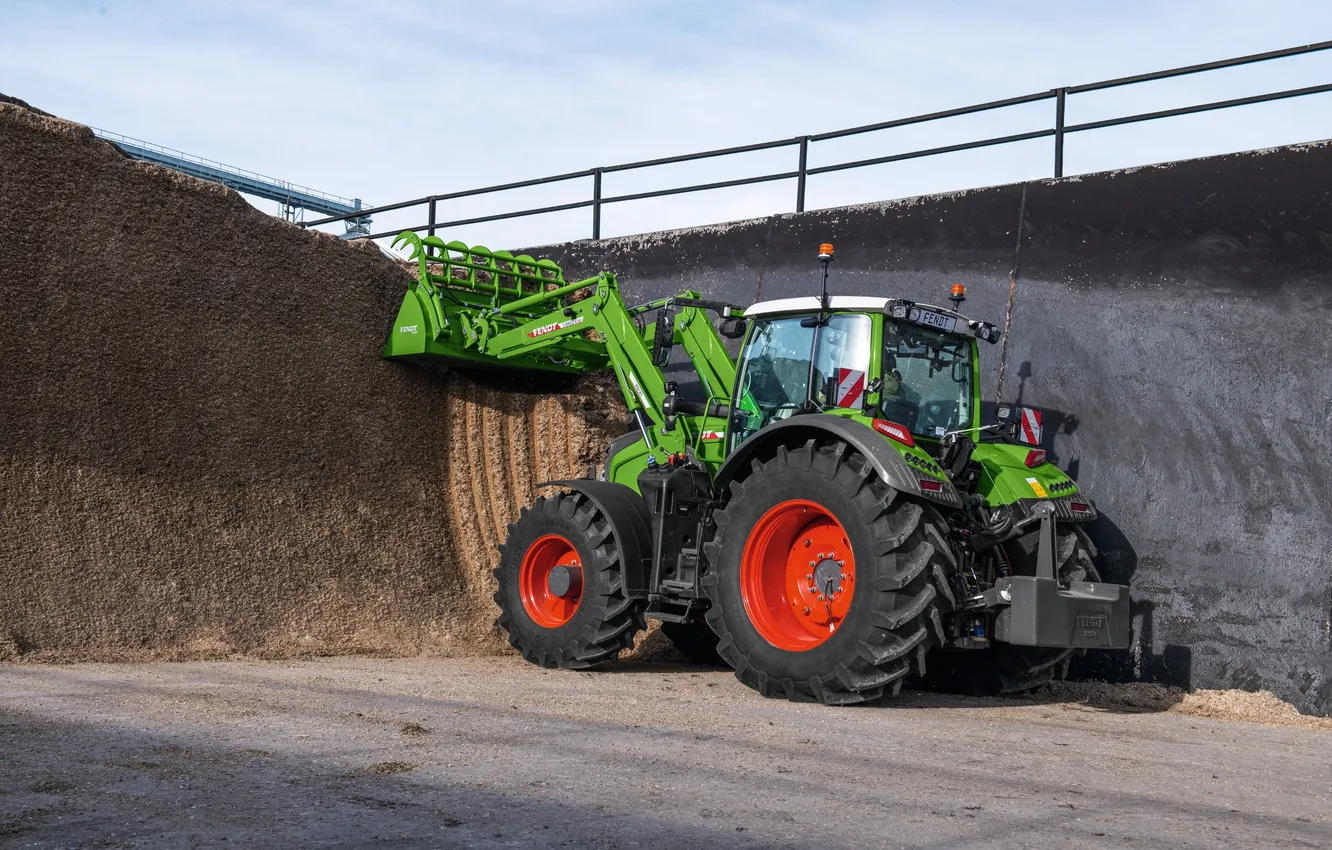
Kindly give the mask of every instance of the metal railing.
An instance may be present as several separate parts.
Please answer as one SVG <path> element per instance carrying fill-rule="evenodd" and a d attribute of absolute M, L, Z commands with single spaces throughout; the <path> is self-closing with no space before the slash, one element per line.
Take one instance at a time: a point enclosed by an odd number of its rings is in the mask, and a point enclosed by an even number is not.
<path fill-rule="evenodd" d="M 1331 83 L 1075 124 L 1065 122 L 1066 104 L 1069 96 L 1312 53 L 1332 49 L 1332 40 L 1312 44 L 1052 90 L 818 134 L 594 168 L 473 189 L 433 195 L 362 210 L 357 215 L 370 215 L 422 206 L 428 208 L 425 224 L 372 234 L 361 238 L 392 237 L 403 230 L 426 231 L 433 236 L 438 229 L 591 207 L 592 240 L 601 239 L 601 214 L 603 205 L 792 179 L 796 181 L 795 212 L 804 212 L 807 178 L 817 175 L 949 153 L 1053 137 L 1053 177 L 1063 177 L 1065 139 L 1068 134 L 1330 92 Z M 1054 100 L 1054 126 L 1019 133 L 815 167 L 808 167 L 809 145 L 824 141 L 1050 100 Z M 797 166 L 792 170 L 749 177 L 610 196 L 602 195 L 602 179 L 607 174 L 788 147 L 798 148 Z M 585 200 L 445 221 L 437 220 L 440 202 L 587 178 L 591 178 L 591 197 Z M 308 227 L 344 220 L 351 215 L 338 215 L 304 223 Z"/>
<path fill-rule="evenodd" d="M 111 142 L 137 158 L 151 159 L 178 168 L 182 165 L 192 166 L 191 170 L 197 176 L 219 182 L 240 184 L 243 191 L 281 202 L 295 202 L 313 211 L 322 212 L 326 209 L 340 212 L 338 219 L 364 215 L 360 199 L 345 198 L 153 143 L 98 128 L 90 128 L 96 136 Z"/>

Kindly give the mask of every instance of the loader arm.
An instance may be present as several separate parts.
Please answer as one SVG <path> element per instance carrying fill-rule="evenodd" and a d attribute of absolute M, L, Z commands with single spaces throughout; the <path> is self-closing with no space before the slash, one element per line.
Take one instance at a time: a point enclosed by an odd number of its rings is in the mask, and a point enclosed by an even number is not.
<path fill-rule="evenodd" d="M 735 364 L 725 349 L 722 339 L 702 308 L 695 306 L 684 306 L 675 319 L 675 341 L 681 344 L 694 367 L 709 399 L 728 400 L 735 384 L 736 370 Z M 738 315 L 739 311 L 732 309 L 728 315 Z"/>
<path fill-rule="evenodd" d="M 729 316 L 740 316 L 740 308 L 705 301 L 692 291 L 631 308 L 624 303 L 615 276 L 607 272 L 568 284 L 555 263 L 421 236 L 408 230 L 394 242 L 412 246 L 419 277 L 408 292 L 383 353 L 389 358 L 440 359 L 460 365 L 490 365 L 564 372 L 613 371 L 627 409 L 634 418 L 651 454 L 661 458 L 692 448 L 697 452 L 702 436 L 725 428 L 725 420 L 719 417 L 679 415 L 669 421 L 662 406 L 668 394 L 662 369 L 654 362 L 652 325 L 640 329 L 636 314 L 661 310 L 676 312 L 670 340 L 683 346 L 710 400 L 725 401 L 734 382 L 735 366 L 705 311 L 712 308 Z"/>

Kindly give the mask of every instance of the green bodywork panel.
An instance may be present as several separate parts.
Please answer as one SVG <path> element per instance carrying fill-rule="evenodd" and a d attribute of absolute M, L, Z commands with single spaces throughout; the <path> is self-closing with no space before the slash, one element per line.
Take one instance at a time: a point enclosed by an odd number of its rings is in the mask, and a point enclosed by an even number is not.
<path fill-rule="evenodd" d="M 982 465 L 982 472 L 977 490 L 989 506 L 1005 505 L 1024 500 L 1066 497 L 1078 492 L 1076 484 L 1054 464 L 1046 462 L 1029 469 L 1023 462 L 1031 449 L 1028 445 L 996 443 L 981 443 L 971 457 Z"/>

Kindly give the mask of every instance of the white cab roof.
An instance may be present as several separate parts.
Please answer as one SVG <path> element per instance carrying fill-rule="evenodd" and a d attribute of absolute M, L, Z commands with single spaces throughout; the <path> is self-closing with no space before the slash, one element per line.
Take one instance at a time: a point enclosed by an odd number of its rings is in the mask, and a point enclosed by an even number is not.
<path fill-rule="evenodd" d="M 815 312 L 821 309 L 820 299 L 816 296 L 799 297 L 760 302 L 744 310 L 744 316 L 749 317 L 787 313 L 806 313 Z M 829 309 L 833 311 L 841 310 L 848 311 L 881 311 L 885 309 L 889 299 L 858 296 L 835 296 L 830 297 Z"/>

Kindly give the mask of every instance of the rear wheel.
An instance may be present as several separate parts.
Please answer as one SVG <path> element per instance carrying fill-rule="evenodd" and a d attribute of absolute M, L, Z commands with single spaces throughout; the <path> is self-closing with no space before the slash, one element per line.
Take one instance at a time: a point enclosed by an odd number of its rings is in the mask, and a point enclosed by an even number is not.
<path fill-rule="evenodd" d="M 500 548 L 500 566 L 494 573 L 499 585 L 494 598 L 501 610 L 498 623 L 508 634 L 510 644 L 528 660 L 543 667 L 587 668 L 615 659 L 622 649 L 632 646 L 635 634 L 645 626 L 640 609 L 623 592 L 619 551 L 608 521 L 590 500 L 578 493 L 539 498 L 530 509 L 524 507 Z"/>
<path fill-rule="evenodd" d="M 942 627 L 935 604 L 934 578 L 942 579 L 947 556 L 945 539 L 932 512 L 903 498 L 879 478 L 863 457 L 843 443 L 819 446 L 812 441 L 796 449 L 779 448 L 775 457 L 756 467 L 748 479 L 730 484 L 731 501 L 714 515 L 716 530 L 705 550 L 710 568 L 702 583 L 712 603 L 706 621 L 719 636 L 718 652 L 735 670 L 738 679 L 766 696 L 838 704 L 863 702 L 896 692 L 908 675 L 923 675 L 927 650 L 942 640 Z"/>
<path fill-rule="evenodd" d="M 930 674 L 921 684 L 931 689 L 982 696 L 1025 691 L 1066 677 L 1070 661 L 1079 650 L 1060 648 L 1020 646 L 995 641 L 984 650 L 936 650 L 930 659 Z M 1100 577 L 1093 563 L 1096 552 L 1094 545 L 1078 526 L 1063 525 L 1059 530 L 1055 555 L 1056 574 L 1062 582 L 1075 581 L 1100 582 Z M 1015 575 L 1035 575 L 1038 532 L 1033 532 L 1004 546 Z"/>

